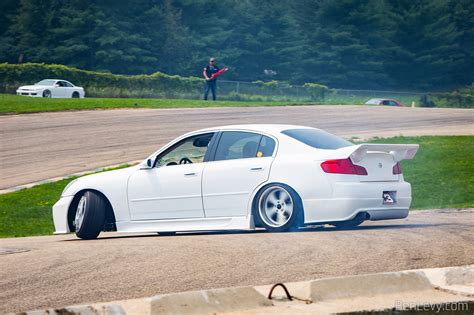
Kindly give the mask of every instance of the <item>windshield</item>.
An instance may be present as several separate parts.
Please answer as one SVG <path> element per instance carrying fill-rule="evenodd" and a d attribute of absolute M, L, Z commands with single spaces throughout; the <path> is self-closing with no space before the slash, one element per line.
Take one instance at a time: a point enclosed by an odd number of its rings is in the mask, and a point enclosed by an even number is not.
<path fill-rule="evenodd" d="M 53 86 L 56 81 L 54 80 L 43 80 L 34 84 L 36 85 L 49 86 Z"/>
<path fill-rule="evenodd" d="M 365 104 L 371 105 L 369 104 L 378 105 L 380 103 L 380 99 L 372 99 L 368 100 Z"/>
<path fill-rule="evenodd" d="M 343 147 L 352 146 L 352 143 L 339 137 L 321 130 L 317 129 L 287 129 L 289 130 L 282 131 L 282 133 L 295 139 L 301 142 L 314 148 L 321 149 L 338 149 Z"/>

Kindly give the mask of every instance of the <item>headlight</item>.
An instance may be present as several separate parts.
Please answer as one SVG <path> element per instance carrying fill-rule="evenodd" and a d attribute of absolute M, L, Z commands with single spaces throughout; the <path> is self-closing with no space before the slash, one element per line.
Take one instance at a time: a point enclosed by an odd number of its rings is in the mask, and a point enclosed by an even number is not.
<path fill-rule="evenodd" d="M 70 186 L 78 180 L 78 179 L 79 178 L 75 179 L 68 183 L 64 189 L 61 194 L 61 196 L 64 196 L 65 192 L 67 191 Z"/>

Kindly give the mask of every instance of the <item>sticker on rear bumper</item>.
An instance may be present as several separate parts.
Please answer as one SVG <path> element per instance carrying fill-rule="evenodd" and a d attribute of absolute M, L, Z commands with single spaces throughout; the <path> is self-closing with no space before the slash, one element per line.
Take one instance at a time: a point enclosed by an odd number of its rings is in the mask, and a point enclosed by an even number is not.
<path fill-rule="evenodd" d="M 383 194 L 383 204 L 386 205 L 392 205 L 396 203 L 396 191 L 384 191 Z"/>

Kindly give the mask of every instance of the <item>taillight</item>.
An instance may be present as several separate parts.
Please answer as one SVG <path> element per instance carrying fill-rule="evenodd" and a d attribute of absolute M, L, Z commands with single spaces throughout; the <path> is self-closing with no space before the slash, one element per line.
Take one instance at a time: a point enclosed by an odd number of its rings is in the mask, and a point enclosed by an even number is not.
<path fill-rule="evenodd" d="M 395 175 L 403 174 L 402 173 L 401 167 L 398 161 L 393 167 L 392 172 Z"/>
<path fill-rule="evenodd" d="M 324 172 L 329 173 L 345 174 L 360 175 L 368 175 L 366 170 L 363 166 L 353 164 L 350 158 L 346 158 L 348 159 L 328 160 L 320 164 Z"/>

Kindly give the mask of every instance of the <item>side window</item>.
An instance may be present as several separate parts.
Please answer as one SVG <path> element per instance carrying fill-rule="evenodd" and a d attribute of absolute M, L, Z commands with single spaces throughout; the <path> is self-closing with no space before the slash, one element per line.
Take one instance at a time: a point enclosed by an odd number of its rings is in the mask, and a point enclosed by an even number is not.
<path fill-rule="evenodd" d="M 267 157 L 272 156 L 275 149 L 276 144 L 274 140 L 272 138 L 265 136 L 263 136 L 260 142 L 259 149 L 258 147 L 257 157 Z"/>
<path fill-rule="evenodd" d="M 157 158 L 155 167 L 159 167 L 176 165 L 181 164 L 202 163 L 213 135 L 213 133 L 195 136 L 182 140 L 164 152 L 160 154 Z"/>
<path fill-rule="evenodd" d="M 66 81 L 63 81 L 65 87 L 72 87 L 74 86 L 70 83 Z"/>
<path fill-rule="evenodd" d="M 218 161 L 221 160 L 227 160 L 248 158 L 252 158 L 257 156 L 257 152 L 262 135 L 257 134 L 248 132 L 230 132 L 223 132 L 219 142 L 214 160 Z"/>

